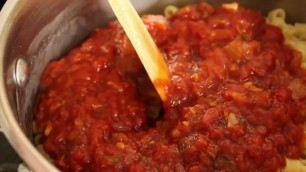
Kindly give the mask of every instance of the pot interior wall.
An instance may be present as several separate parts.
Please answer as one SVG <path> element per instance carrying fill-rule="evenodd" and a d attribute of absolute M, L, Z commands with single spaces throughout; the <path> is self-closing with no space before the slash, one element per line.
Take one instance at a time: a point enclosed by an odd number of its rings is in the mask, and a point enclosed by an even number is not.
<path fill-rule="evenodd" d="M 7 26 L 8 32 L 8 39 L 6 40 L 6 48 L 3 66 L 5 77 L 6 90 L 10 104 L 15 116 L 24 132 L 30 137 L 32 132 L 32 118 L 34 110 L 39 81 L 44 68 L 49 61 L 57 58 L 65 54 L 70 49 L 78 44 L 87 37 L 94 28 L 98 26 L 102 26 L 107 22 L 115 18 L 106 0 L 89 0 L 85 1 L 75 0 L 47 1 L 32 0 L 30 2 L 26 1 L 19 1 L 18 5 L 16 6 L 11 18 L 11 24 Z M 268 11 L 279 7 L 283 8 L 287 11 L 288 21 L 306 21 L 306 11 L 303 9 L 306 5 L 306 0 L 276 0 L 272 1 L 260 0 L 240 0 L 238 2 L 245 6 L 259 11 L 265 15 Z M 174 4 L 180 6 L 197 1 L 183 0 L 153 0 L 149 1 L 137 0 L 132 0 L 132 2 L 140 13 L 161 13 L 163 8 L 169 4 Z M 14 79 L 20 66 L 16 66 L 18 59 L 23 59 L 26 70 L 24 77 L 25 83 L 17 85 Z M 213 0 L 207 0 L 207 2 L 217 5 L 221 3 L 231 1 Z"/>

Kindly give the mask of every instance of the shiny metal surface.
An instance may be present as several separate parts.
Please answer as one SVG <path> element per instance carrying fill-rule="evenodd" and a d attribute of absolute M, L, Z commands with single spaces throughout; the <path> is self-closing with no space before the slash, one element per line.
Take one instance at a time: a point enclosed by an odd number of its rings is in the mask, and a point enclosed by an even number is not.
<path fill-rule="evenodd" d="M 17 59 L 16 60 L 14 74 L 15 85 L 22 88 L 23 87 L 25 87 L 28 81 L 30 76 L 30 72 L 29 65 L 25 60 L 24 58 L 20 57 Z"/>
<path fill-rule="evenodd" d="M 32 119 L 35 103 L 36 94 L 38 90 L 39 79 L 45 66 L 50 60 L 55 59 L 66 53 L 70 49 L 78 44 L 87 37 L 90 32 L 97 26 L 101 26 L 110 20 L 115 18 L 106 0 L 67 0 L 55 1 L 47 0 L 43 1 L 39 0 L 9 0 L 1 11 L 0 20 L 0 103 L 1 107 L 0 112 L 0 124 L 6 136 L 12 145 L 28 165 L 36 171 L 57 171 L 54 167 L 39 154 L 32 143 Z M 271 1 L 261 0 L 238 0 L 241 4 L 259 11 L 263 14 L 277 7 L 283 8 L 287 11 L 288 21 L 306 21 L 306 0 L 275 0 Z M 139 13 L 161 13 L 164 6 L 171 4 L 175 4 L 179 6 L 196 1 L 184 0 L 152 0 L 148 1 L 138 0 L 132 0 L 132 2 Z M 16 82 L 16 71 L 26 75 L 26 82 Z M 17 59 L 22 57 L 27 69 L 15 68 L 18 63 Z M 231 2 L 227 0 L 207 0 L 208 2 L 217 5 L 223 2 Z"/>

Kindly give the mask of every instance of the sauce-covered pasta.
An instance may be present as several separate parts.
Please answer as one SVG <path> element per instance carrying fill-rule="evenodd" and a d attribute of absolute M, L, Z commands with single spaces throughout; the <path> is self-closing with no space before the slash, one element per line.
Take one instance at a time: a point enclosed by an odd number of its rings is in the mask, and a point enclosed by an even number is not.
<path fill-rule="evenodd" d="M 302 64 L 302 67 L 306 69 L 306 24 L 304 23 L 296 23 L 293 25 L 286 23 L 285 19 L 286 15 L 284 9 L 275 9 L 269 13 L 267 18 L 267 22 L 273 25 L 280 27 L 285 37 L 285 43 L 295 49 L 301 52 L 303 56 Z"/>
<path fill-rule="evenodd" d="M 42 136 L 41 143 L 56 165 L 63 171 L 177 171 L 181 172 L 224 171 L 277 171 L 286 167 L 286 159 L 303 159 L 305 136 L 303 127 L 306 113 L 306 71 L 301 68 L 302 53 L 284 44 L 285 39 L 280 28 L 266 23 L 265 18 L 258 13 L 242 7 L 225 6 L 216 8 L 206 3 L 197 3 L 182 8 L 177 11 L 173 11 L 166 17 L 159 15 L 146 15 L 142 18 L 155 41 L 166 59 L 171 75 L 171 81 L 167 86 L 167 101 L 161 103 L 132 46 L 122 28 L 117 21 L 111 22 L 104 28 L 99 28 L 80 46 L 74 49 L 60 60 L 51 62 L 47 67 L 42 78 L 41 87 L 35 120 L 38 134 Z"/>

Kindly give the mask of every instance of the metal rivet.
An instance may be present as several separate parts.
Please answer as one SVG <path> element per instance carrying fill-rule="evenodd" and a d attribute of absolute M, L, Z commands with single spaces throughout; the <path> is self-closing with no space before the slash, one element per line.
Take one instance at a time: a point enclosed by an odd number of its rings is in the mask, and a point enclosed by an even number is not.
<path fill-rule="evenodd" d="M 29 75 L 29 67 L 27 63 L 24 58 L 21 58 L 17 59 L 15 71 L 15 80 L 16 84 L 20 87 L 24 87 L 28 81 Z"/>

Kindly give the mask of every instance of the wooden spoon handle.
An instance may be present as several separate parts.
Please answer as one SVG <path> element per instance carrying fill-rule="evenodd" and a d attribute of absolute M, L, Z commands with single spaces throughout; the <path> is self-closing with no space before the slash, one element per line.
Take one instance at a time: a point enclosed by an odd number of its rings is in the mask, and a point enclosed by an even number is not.
<path fill-rule="evenodd" d="M 167 100 L 166 99 L 165 86 L 168 82 L 170 77 L 168 67 L 163 56 L 156 45 L 138 14 L 132 5 L 129 0 L 108 0 L 108 1 L 116 16 L 126 33 L 146 70 L 158 93 L 162 100 L 163 101 Z"/>

